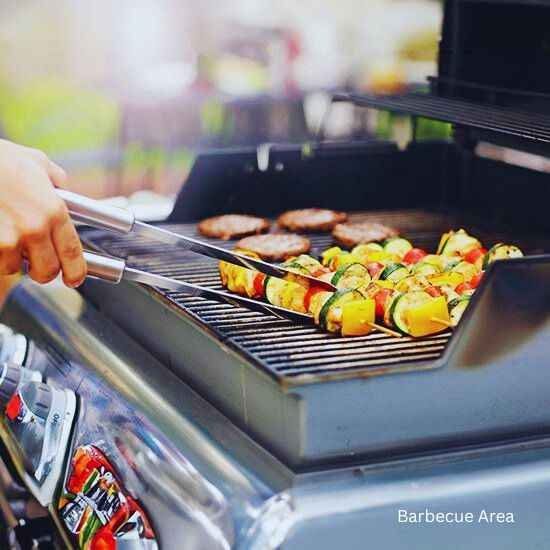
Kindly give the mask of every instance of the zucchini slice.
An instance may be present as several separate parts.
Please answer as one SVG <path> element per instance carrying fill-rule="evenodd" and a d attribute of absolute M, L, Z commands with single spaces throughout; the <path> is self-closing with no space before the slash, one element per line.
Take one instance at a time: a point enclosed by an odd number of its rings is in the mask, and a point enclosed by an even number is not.
<path fill-rule="evenodd" d="M 370 276 L 367 268 L 359 263 L 354 263 L 345 265 L 338 269 L 334 274 L 330 282 L 338 288 L 356 288 L 359 286 L 366 286 L 370 281 Z"/>
<path fill-rule="evenodd" d="M 485 270 L 493 261 L 498 260 L 513 258 L 523 257 L 523 253 L 518 247 L 511 245 L 507 245 L 502 243 L 498 243 L 491 248 L 484 257 L 483 262 L 482 269 Z"/>
<path fill-rule="evenodd" d="M 386 240 L 384 244 L 384 251 L 390 254 L 396 254 L 399 258 L 403 258 L 407 252 L 413 248 L 412 244 L 407 240 L 403 238 L 398 237 Z"/>
<path fill-rule="evenodd" d="M 363 299 L 364 297 L 362 293 L 356 290 L 348 289 L 343 289 L 336 292 L 324 302 L 319 314 L 319 323 L 321 327 L 330 332 L 336 332 L 340 330 L 342 318 L 342 311 L 340 306 L 351 301 Z"/>
<path fill-rule="evenodd" d="M 414 291 L 412 292 L 404 293 L 397 296 L 393 301 L 390 307 L 389 318 L 393 326 L 405 334 L 409 334 L 409 331 L 407 319 L 407 312 L 410 307 L 424 303 L 431 300 L 432 298 L 428 293 L 421 291 Z"/>
<path fill-rule="evenodd" d="M 282 305 L 282 294 L 284 289 L 287 282 L 283 280 L 276 277 L 267 276 L 264 282 L 265 296 L 267 301 L 273 305 L 280 306 Z"/>
<path fill-rule="evenodd" d="M 470 296 L 462 296 L 462 297 L 452 300 L 448 305 L 451 322 L 453 327 L 457 326 L 464 312 L 469 304 L 470 300 Z"/>
<path fill-rule="evenodd" d="M 409 275 L 409 271 L 405 265 L 398 263 L 394 263 L 385 267 L 381 273 L 379 278 L 382 280 L 389 280 L 392 282 L 396 283 Z"/>
<path fill-rule="evenodd" d="M 459 254 L 471 249 L 481 247 L 480 241 L 469 235 L 465 230 L 461 229 L 456 232 L 450 232 L 449 236 L 445 242 L 441 245 L 441 249 L 437 252 L 445 256 L 451 256 Z"/>

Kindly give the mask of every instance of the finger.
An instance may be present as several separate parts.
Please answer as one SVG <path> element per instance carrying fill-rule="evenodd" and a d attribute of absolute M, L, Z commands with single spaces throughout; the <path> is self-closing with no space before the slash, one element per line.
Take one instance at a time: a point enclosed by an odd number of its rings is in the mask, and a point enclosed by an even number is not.
<path fill-rule="evenodd" d="M 67 176 L 65 171 L 58 165 L 54 162 L 50 160 L 48 156 L 43 152 L 39 150 L 27 147 L 21 147 L 37 164 L 45 170 L 52 184 L 57 187 L 65 188 L 67 185 Z"/>
<path fill-rule="evenodd" d="M 41 283 L 47 283 L 51 281 L 56 277 L 60 270 L 60 263 L 49 232 L 43 234 L 31 237 L 24 242 L 24 252 L 30 264 L 29 275 L 35 281 Z"/>
<path fill-rule="evenodd" d="M 52 182 L 56 187 L 63 188 L 67 188 L 68 184 L 68 180 L 66 172 L 58 165 L 52 161 L 49 161 L 48 165 L 46 168 L 49 177 Z"/>
<path fill-rule="evenodd" d="M 14 227 L 10 224 L 2 223 L 0 226 L 0 275 L 10 275 L 20 271 L 22 261 L 20 248 L 18 242 L 17 234 Z"/>
<path fill-rule="evenodd" d="M 52 240 L 58 256 L 63 274 L 63 279 L 66 285 L 74 288 L 81 285 L 86 277 L 87 271 L 86 264 L 82 252 L 83 252 L 81 243 L 77 233 L 73 225 L 68 216 L 55 226 L 52 233 Z"/>

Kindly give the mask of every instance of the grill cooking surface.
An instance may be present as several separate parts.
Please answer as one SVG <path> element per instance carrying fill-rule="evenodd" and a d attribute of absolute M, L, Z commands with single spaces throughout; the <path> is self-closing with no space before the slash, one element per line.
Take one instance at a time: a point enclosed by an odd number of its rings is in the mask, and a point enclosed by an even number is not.
<path fill-rule="evenodd" d="M 236 348 L 250 360 L 276 377 L 295 377 L 301 375 L 330 375 L 377 367 L 411 366 L 419 367 L 440 357 L 450 336 L 450 331 L 422 339 L 396 338 L 375 331 L 364 337 L 344 338 L 326 333 L 314 327 L 305 327 L 265 314 L 253 312 L 243 308 L 173 292 L 158 291 L 193 316 L 195 320 L 213 331 L 226 343 Z M 158 274 L 221 290 L 217 261 L 139 238 L 94 231 L 85 232 L 85 240 L 107 253 L 127 259 L 129 265 Z M 440 235 L 446 230 L 463 226 L 488 244 L 507 239 L 503 235 L 480 230 L 462 218 L 462 224 L 453 216 L 415 210 L 351 214 L 351 221 L 369 220 L 382 222 L 395 227 L 416 246 L 435 252 Z M 317 254 L 334 243 L 330 234 L 309 234 L 313 245 L 312 254 Z M 176 232 L 206 240 L 197 233 L 195 224 L 165 225 Z M 234 246 L 234 241 L 211 241 L 215 244 L 230 248 Z"/>

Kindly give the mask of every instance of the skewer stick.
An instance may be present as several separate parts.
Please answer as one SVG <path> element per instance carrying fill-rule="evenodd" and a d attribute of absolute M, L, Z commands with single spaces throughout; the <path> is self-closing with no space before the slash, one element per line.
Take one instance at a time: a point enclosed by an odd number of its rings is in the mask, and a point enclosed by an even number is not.
<path fill-rule="evenodd" d="M 449 327 L 449 328 L 453 326 L 452 322 L 436 317 L 431 317 L 430 321 Z"/>
<path fill-rule="evenodd" d="M 384 333 L 397 338 L 401 338 L 403 336 L 402 334 L 398 332 L 381 325 L 377 324 L 378 323 L 369 322 L 368 325 L 377 330 Z"/>

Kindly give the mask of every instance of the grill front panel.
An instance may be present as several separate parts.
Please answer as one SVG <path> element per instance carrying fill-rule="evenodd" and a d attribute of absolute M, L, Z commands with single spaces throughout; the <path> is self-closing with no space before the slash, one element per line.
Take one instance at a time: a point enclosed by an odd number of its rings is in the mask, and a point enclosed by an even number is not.
<path fill-rule="evenodd" d="M 165 297 L 192 315 L 200 323 L 216 333 L 220 339 L 236 348 L 250 361 L 278 378 L 306 375 L 327 376 L 360 370 L 368 371 L 382 367 L 419 367 L 440 357 L 451 335 L 450 330 L 427 338 L 414 339 L 406 337 L 396 338 L 376 331 L 366 336 L 344 338 L 326 333 L 316 328 L 297 325 L 289 321 L 237 307 L 179 293 L 160 291 Z M 217 289 L 221 288 L 216 261 L 140 238 L 110 234 L 96 231 L 84 231 L 84 238 L 92 245 L 109 254 L 127 259 L 129 265 L 158 274 Z M 395 227 L 416 246 L 434 252 L 441 234 L 451 228 L 465 227 L 488 245 L 503 240 L 516 243 L 531 253 L 543 252 L 545 242 L 534 235 L 511 239 L 500 231 L 482 229 L 474 221 L 453 215 L 414 210 L 351 214 L 352 221 L 366 220 L 379 221 Z M 313 245 L 312 254 L 316 255 L 334 243 L 330 234 L 309 234 Z M 194 224 L 165 225 L 169 229 L 190 236 L 208 240 L 198 234 Z M 211 241 L 231 249 L 236 242 Z"/>

